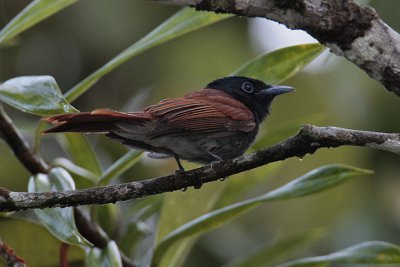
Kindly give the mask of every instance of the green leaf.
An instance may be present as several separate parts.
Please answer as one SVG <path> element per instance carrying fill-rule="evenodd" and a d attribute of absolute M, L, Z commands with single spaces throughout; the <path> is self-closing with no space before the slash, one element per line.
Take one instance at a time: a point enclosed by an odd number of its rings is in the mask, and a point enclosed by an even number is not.
<path fill-rule="evenodd" d="M 96 155 L 91 145 L 85 136 L 79 133 L 66 133 L 57 136 L 57 139 L 70 156 L 75 164 L 99 176 L 102 172 L 101 168 Z"/>
<path fill-rule="evenodd" d="M 17 109 L 33 114 L 42 116 L 59 114 L 64 113 L 69 113 L 78 111 L 64 99 L 58 86 L 54 78 L 50 76 L 21 76 L 8 80 L 0 85 L 0 100 L 8 104 Z"/>
<path fill-rule="evenodd" d="M 151 217 L 158 218 L 164 196 L 165 195 L 156 195 L 148 197 L 134 200 L 128 205 L 121 205 L 121 215 L 119 229 L 118 233 L 120 237 L 118 244 L 121 251 L 126 255 L 139 264 L 139 266 L 150 266 L 152 254 L 154 253 L 155 242 L 157 226 L 152 223 L 153 219 Z M 146 253 L 139 253 L 142 251 L 146 251 Z"/>
<path fill-rule="evenodd" d="M 140 242 L 142 242 L 144 238 L 145 238 L 153 234 L 151 229 L 145 222 L 141 221 L 134 221 L 129 223 L 124 232 L 119 243 L 121 249 L 125 254 L 129 255 L 133 255 L 136 253 L 134 253 Z"/>
<path fill-rule="evenodd" d="M 234 179 L 229 179 L 225 182 L 226 186 L 217 203 L 215 208 L 221 208 L 225 206 L 229 205 L 239 200 L 239 198 L 258 186 L 263 186 L 262 184 L 266 182 L 270 176 L 274 173 L 284 164 L 281 160 L 280 162 L 276 162 L 254 169 L 247 171 L 247 172 L 236 175 Z M 248 178 L 251 177 L 251 179 Z"/>
<path fill-rule="evenodd" d="M 104 249 L 97 248 L 93 248 L 87 249 L 85 264 L 86 267 L 122 267 L 121 256 L 118 248 L 115 242 L 114 241 L 110 241 Z"/>
<path fill-rule="evenodd" d="M 39 210 L 34 210 L 35 214 L 46 228 L 56 237 L 60 240 L 66 243 L 80 245 L 90 246 L 92 244 L 82 237 L 76 227 L 74 218 L 73 209 L 71 206 L 66 208 L 55 208 Z M 50 191 L 73 190 L 75 189 L 74 182 L 68 172 L 61 168 L 52 168 L 48 175 L 44 174 L 38 174 L 30 178 L 28 186 L 28 192 L 46 192 Z"/>
<path fill-rule="evenodd" d="M 279 267 L 305 267 L 328 266 L 332 263 L 363 264 L 400 264 L 400 247 L 390 243 L 378 241 L 372 241 L 366 242 L 324 256 L 312 257 L 293 261 L 285 264 L 279 265 Z"/>
<path fill-rule="evenodd" d="M 300 197 L 320 192 L 343 183 L 353 176 L 364 174 L 371 174 L 371 171 L 343 165 L 328 165 L 316 169 L 300 177 L 277 189 L 263 195 L 216 210 L 195 219 L 173 230 L 160 241 L 155 253 L 154 260 L 156 264 L 160 261 L 170 246 L 186 237 L 205 232 L 218 227 L 254 208 L 264 203 L 272 201 Z"/>
<path fill-rule="evenodd" d="M 119 232 L 121 223 L 121 213 L 120 208 L 118 205 L 112 204 L 107 204 L 103 205 L 92 205 L 90 208 L 90 212 L 92 220 L 95 220 L 102 229 L 110 236 L 115 235 L 115 233 Z"/>
<path fill-rule="evenodd" d="M 272 129 L 269 126 L 267 131 L 262 131 L 260 129 L 261 134 L 256 141 L 252 146 L 252 150 L 258 150 L 280 142 L 281 140 L 297 133 L 300 127 L 305 124 L 319 124 L 327 120 L 327 114 L 321 112 L 313 114 L 297 117 L 296 119 L 284 121 L 277 125 L 275 125 Z"/>
<path fill-rule="evenodd" d="M 290 256 L 300 250 L 308 246 L 312 243 L 324 236 L 326 231 L 322 229 L 316 229 L 308 232 L 295 235 L 280 240 L 273 244 L 262 247 L 242 257 L 236 259 L 228 263 L 223 265 L 223 267 L 263 267 L 274 266 L 279 261 Z"/>
<path fill-rule="evenodd" d="M 148 197 L 139 199 L 135 199 L 133 205 L 129 206 L 129 208 L 125 208 L 123 212 L 124 217 L 130 219 L 130 218 L 134 218 L 136 220 L 146 220 L 151 216 L 159 212 L 160 209 L 163 202 L 163 195 L 154 195 Z"/>
<path fill-rule="evenodd" d="M 131 150 L 128 152 L 111 165 L 107 170 L 103 173 L 98 182 L 99 185 L 104 185 L 108 184 L 111 180 L 117 177 L 123 173 L 134 165 L 140 160 L 140 156 L 141 156 L 143 152 L 141 151 L 135 150 Z"/>
<path fill-rule="evenodd" d="M 41 21 L 63 9 L 72 4 L 78 0 L 56 0 L 58 1 L 50 0 L 34 0 L 26 7 L 14 18 L 0 31 L 0 44 L 10 39 Z"/>
<path fill-rule="evenodd" d="M 21 256 L 29 262 L 30 266 L 50 267 L 59 266 L 60 259 L 59 256 L 59 252 L 62 242 L 57 239 L 52 235 L 51 235 L 47 229 L 38 223 L 26 220 L 14 218 L 0 218 L 0 236 L 2 240 L 15 250 L 17 254 Z M 68 250 L 68 260 L 77 264 L 82 263 L 83 265 L 84 257 L 84 250 L 77 246 L 70 246 Z"/>
<path fill-rule="evenodd" d="M 85 92 L 102 77 L 120 65 L 124 63 L 133 57 L 155 46 L 187 33 L 206 26 L 229 17 L 232 15 L 226 15 L 216 14 L 212 12 L 199 12 L 191 8 L 184 8 L 178 12 L 140 40 L 129 47 L 111 60 L 72 88 L 71 90 L 67 92 L 65 96 L 67 100 L 72 102 Z"/>
<path fill-rule="evenodd" d="M 199 216 L 208 212 L 214 208 L 216 202 L 226 186 L 225 181 L 220 183 L 212 183 L 204 185 L 201 190 L 197 190 L 190 188 L 185 192 L 176 192 L 166 195 L 164 199 L 159 221 L 159 227 L 157 237 L 157 243 L 160 242 L 175 229 L 183 224 L 187 223 Z M 188 238 L 174 245 L 165 255 L 160 263 L 161 264 L 155 264 L 160 267 L 178 267 L 182 265 L 192 246 L 194 244 L 195 238 Z"/>
<path fill-rule="evenodd" d="M 43 131 L 45 130 L 47 123 L 46 121 L 42 120 L 41 119 L 38 123 L 38 124 L 35 131 L 33 143 L 32 147 L 32 151 L 35 153 L 40 154 L 41 138 L 42 140 L 43 135 Z"/>
<path fill-rule="evenodd" d="M 367 174 L 373 174 L 373 171 L 344 165 L 334 164 L 318 168 L 298 178 L 279 188 L 259 197 L 259 201 L 263 202 L 265 201 L 280 200 L 301 197 L 320 192 L 339 185 L 345 182 L 350 178 L 358 175 Z"/>
<path fill-rule="evenodd" d="M 262 55 L 247 63 L 231 75 L 247 76 L 262 80 L 271 84 L 278 84 L 284 80 L 289 78 L 300 70 L 323 51 L 325 47 L 317 43 L 310 44 L 305 44 L 287 47 Z"/>
<path fill-rule="evenodd" d="M 84 179 L 88 181 L 90 183 L 86 184 L 89 186 L 95 184 L 98 180 L 98 176 L 88 170 L 76 165 L 68 159 L 64 158 L 57 158 L 53 160 L 52 165 L 56 167 L 60 167 L 68 171 L 71 174 L 76 176 L 74 177 L 79 177 L 80 180 Z"/>
<path fill-rule="evenodd" d="M 136 150 L 131 150 L 128 152 L 115 162 L 104 172 L 95 185 L 106 185 L 113 179 L 119 176 L 138 162 L 143 152 Z M 116 205 L 108 204 L 106 205 L 96 206 L 92 207 L 91 212 L 93 218 L 96 218 L 100 225 L 107 233 L 111 234 L 116 231 L 115 227 L 120 219 L 119 213 L 120 215 L 119 209 Z"/>

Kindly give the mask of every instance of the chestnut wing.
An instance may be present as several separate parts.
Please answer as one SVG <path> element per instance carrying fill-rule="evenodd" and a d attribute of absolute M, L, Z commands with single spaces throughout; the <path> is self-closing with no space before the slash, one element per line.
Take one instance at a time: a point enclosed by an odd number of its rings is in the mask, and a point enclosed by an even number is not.
<path fill-rule="evenodd" d="M 217 95 L 211 95 L 205 96 L 192 93 L 182 98 L 167 99 L 145 109 L 145 112 L 158 119 L 158 125 L 151 131 L 147 135 L 148 138 L 153 138 L 165 135 L 185 135 L 207 133 L 219 133 L 227 135 L 238 131 L 245 132 L 251 132 L 256 126 L 253 114 L 248 109 L 248 108 L 238 101 L 231 98 L 221 91 L 224 95 L 219 94 L 215 89 L 211 91 L 216 91 Z M 197 92 L 199 92 L 211 89 L 204 89 Z"/>

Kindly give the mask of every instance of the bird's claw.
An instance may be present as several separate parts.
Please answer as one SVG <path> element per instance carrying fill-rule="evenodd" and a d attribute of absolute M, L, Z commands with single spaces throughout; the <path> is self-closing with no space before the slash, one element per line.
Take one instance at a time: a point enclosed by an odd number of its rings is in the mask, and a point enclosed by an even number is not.
<path fill-rule="evenodd" d="M 222 158 L 221 160 L 214 161 L 210 163 L 210 167 L 212 171 L 213 170 L 214 172 L 215 168 L 215 165 L 221 162 L 222 162 Z M 230 177 L 228 176 L 224 177 L 219 178 L 220 181 L 224 181 L 228 178 Z"/>
<path fill-rule="evenodd" d="M 185 170 L 179 169 L 177 170 L 175 170 L 175 177 L 178 179 L 182 177 L 184 172 L 185 172 Z"/>

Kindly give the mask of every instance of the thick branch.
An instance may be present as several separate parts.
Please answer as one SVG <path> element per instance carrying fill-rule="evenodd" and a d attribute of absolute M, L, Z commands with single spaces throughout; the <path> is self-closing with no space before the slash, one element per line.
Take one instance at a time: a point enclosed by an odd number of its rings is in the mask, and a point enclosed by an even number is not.
<path fill-rule="evenodd" d="M 14 211 L 26 209 L 73 206 L 95 204 L 113 203 L 177 190 L 206 183 L 264 165 L 271 162 L 283 160 L 292 157 L 302 157 L 308 154 L 312 154 L 319 148 L 337 147 L 346 145 L 357 146 L 364 146 L 389 151 L 400 155 L 400 134 L 392 134 L 361 131 L 332 127 L 318 127 L 310 125 L 304 125 L 298 134 L 266 149 L 231 160 L 219 162 L 182 173 L 178 177 L 171 175 L 155 178 L 143 181 L 78 190 L 51 192 L 36 193 L 0 191 L 0 211 Z"/>
<path fill-rule="evenodd" d="M 192 6 L 199 10 L 213 11 L 219 13 L 229 13 L 249 17 L 264 17 L 281 23 L 292 29 L 302 29 L 327 46 L 338 56 L 343 56 L 354 63 L 383 85 L 390 91 L 400 96 L 400 35 L 382 21 L 372 8 L 358 5 L 354 0 L 235 0 L 155 0 L 162 2 L 179 5 Z"/>

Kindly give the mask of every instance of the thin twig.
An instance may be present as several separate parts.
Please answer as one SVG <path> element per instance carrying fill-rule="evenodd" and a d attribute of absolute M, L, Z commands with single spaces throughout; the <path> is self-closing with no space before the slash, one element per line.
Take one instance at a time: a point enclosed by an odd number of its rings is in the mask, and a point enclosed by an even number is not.
<path fill-rule="evenodd" d="M 48 173 L 48 166 L 41 157 L 36 154 L 32 153 L 28 145 L 24 140 L 22 136 L 15 126 L 12 121 L 5 112 L 0 104 L 0 132 L 2 133 L 2 137 L 7 143 L 13 151 L 15 155 L 25 167 L 27 169 L 33 174 L 42 173 Z"/>
<path fill-rule="evenodd" d="M 0 239 L 0 255 L 5 261 L 7 265 L 7 266 L 14 267 L 27 267 L 28 265 L 28 263 L 21 257 L 15 254 L 14 250 L 6 244 Z"/>
<path fill-rule="evenodd" d="M 69 267 L 68 256 L 69 244 L 65 243 L 61 243 L 60 248 L 60 267 Z"/>
<path fill-rule="evenodd" d="M 164 176 L 143 181 L 137 181 L 128 183 L 77 190 L 38 193 L 16 192 L 5 191 L 0 197 L 0 211 L 15 211 L 27 209 L 58 207 L 111 203 L 179 190 L 185 188 L 214 181 L 220 178 L 225 177 L 255 168 L 269 163 L 293 157 L 303 158 L 306 154 L 312 154 L 320 148 L 340 147 L 345 145 L 356 146 L 362 146 L 384 150 L 400 155 L 400 134 L 393 134 L 353 130 L 334 127 L 320 127 L 309 125 L 303 125 L 298 134 L 268 148 L 235 159 L 218 162 L 179 174 L 179 178 L 174 175 Z"/>

